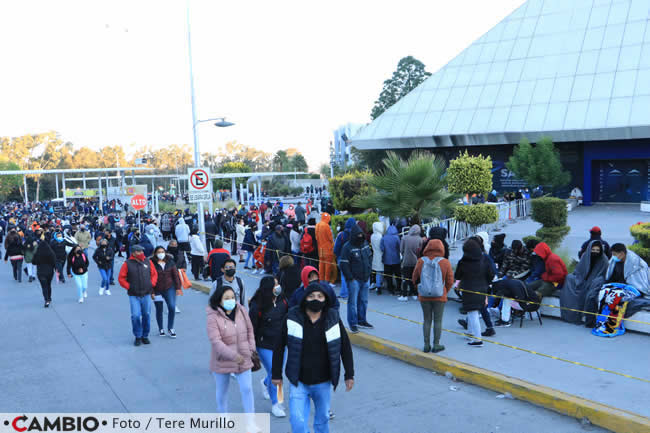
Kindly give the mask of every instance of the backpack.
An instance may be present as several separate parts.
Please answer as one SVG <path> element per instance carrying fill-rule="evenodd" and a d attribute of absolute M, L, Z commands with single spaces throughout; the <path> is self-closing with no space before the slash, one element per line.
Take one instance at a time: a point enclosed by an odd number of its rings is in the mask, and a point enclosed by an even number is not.
<path fill-rule="evenodd" d="M 303 234 L 300 241 L 300 251 L 303 253 L 308 254 L 313 252 L 314 250 L 313 238 L 312 237 L 307 230 L 303 233 Z"/>
<path fill-rule="evenodd" d="M 426 257 L 422 257 L 423 263 L 424 261 L 422 272 L 420 278 L 420 283 L 418 286 L 418 292 L 421 297 L 440 297 L 444 295 L 444 282 L 441 268 L 440 268 L 439 263 L 442 259 L 442 257 L 437 257 L 432 260 Z"/>

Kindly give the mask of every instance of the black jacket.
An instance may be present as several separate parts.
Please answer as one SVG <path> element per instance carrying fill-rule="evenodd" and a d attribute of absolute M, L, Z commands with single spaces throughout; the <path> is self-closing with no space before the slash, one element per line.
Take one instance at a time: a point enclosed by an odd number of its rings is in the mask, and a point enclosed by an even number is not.
<path fill-rule="evenodd" d="M 24 253 L 24 248 L 20 237 L 16 237 L 15 239 L 6 246 L 6 251 L 4 259 L 7 260 L 11 256 L 22 256 Z"/>
<path fill-rule="evenodd" d="M 66 246 L 73 246 L 68 244 L 65 240 L 61 242 L 55 240 L 50 241 L 50 245 L 56 256 L 57 262 L 62 263 L 66 261 L 67 257 Z"/>
<path fill-rule="evenodd" d="M 458 264 L 455 273 L 455 279 L 460 281 L 460 288 L 474 292 L 488 293 L 490 284 L 494 277 L 494 275 L 491 264 L 478 245 L 474 244 L 466 244 L 463 248 L 464 253 L 463 257 Z M 463 291 L 462 298 L 463 302 L 463 306 L 466 311 L 480 310 L 485 304 L 486 296 L 484 295 Z"/>
<path fill-rule="evenodd" d="M 357 239 L 357 236 L 364 233 L 358 225 L 354 225 L 351 229 L 350 234 L 350 240 L 343 247 L 341 251 L 340 262 L 341 271 L 344 275 L 347 282 L 354 280 L 367 282 L 370 277 L 372 261 L 372 250 L 364 238 L 360 243 Z"/>
<path fill-rule="evenodd" d="M 286 298 L 290 299 L 295 291 L 301 286 L 301 278 L 300 273 L 301 271 L 298 265 L 294 264 L 293 266 L 287 268 L 281 269 L 278 275 L 278 280 L 282 288 L 283 293 Z"/>
<path fill-rule="evenodd" d="M 42 275 L 47 276 L 53 274 L 55 268 L 56 262 L 56 257 L 53 251 L 48 242 L 44 241 L 39 241 L 38 246 L 35 253 L 33 258 L 32 263 L 37 266 L 37 275 Z"/>
<path fill-rule="evenodd" d="M 274 350 L 281 338 L 283 322 L 288 312 L 288 301 L 282 296 L 276 300 L 275 305 L 267 311 L 261 311 L 255 300 L 251 300 L 249 307 L 249 314 L 255 335 L 256 347 L 265 349 Z"/>
<path fill-rule="evenodd" d="M 114 254 L 113 250 L 109 246 L 105 249 L 100 247 L 96 249 L 93 255 L 93 259 L 97 264 L 98 268 L 101 269 L 107 270 L 111 268 L 111 261 L 113 260 Z"/>
<path fill-rule="evenodd" d="M 73 274 L 78 275 L 82 275 L 88 273 L 89 262 L 88 258 L 84 252 L 79 256 L 76 256 L 72 250 L 67 258 L 67 274 L 69 275 Z M 82 271 L 78 272 L 81 267 Z"/>

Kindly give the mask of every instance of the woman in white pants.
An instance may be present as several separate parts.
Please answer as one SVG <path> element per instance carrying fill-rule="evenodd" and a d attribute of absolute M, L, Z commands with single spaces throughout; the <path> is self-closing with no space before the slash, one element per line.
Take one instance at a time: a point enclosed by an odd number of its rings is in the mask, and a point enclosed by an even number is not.
<path fill-rule="evenodd" d="M 475 240 L 470 238 L 463 244 L 463 257 L 458 263 L 455 274 L 455 279 L 460 281 L 460 287 L 463 292 L 463 307 L 467 313 L 468 333 L 473 337 L 468 345 L 474 347 L 480 347 L 484 344 L 481 340 L 481 328 L 479 318 L 480 310 L 486 305 L 487 299 L 486 295 L 478 294 L 479 293 L 488 293 L 490 284 L 494 277 L 491 265 L 482 252 L 480 244 Z"/>
<path fill-rule="evenodd" d="M 79 245 L 75 245 L 68 256 L 67 261 L 67 271 L 68 277 L 73 278 L 77 287 L 78 293 L 78 302 L 83 303 L 85 298 L 87 298 L 88 274 L 89 260 L 83 250 Z"/>

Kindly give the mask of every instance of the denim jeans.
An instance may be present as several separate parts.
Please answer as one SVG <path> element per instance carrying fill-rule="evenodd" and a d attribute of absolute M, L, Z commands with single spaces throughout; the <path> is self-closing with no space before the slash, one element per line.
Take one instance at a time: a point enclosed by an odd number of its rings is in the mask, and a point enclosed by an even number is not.
<path fill-rule="evenodd" d="M 252 374 L 251 370 L 247 370 L 239 374 L 234 374 L 237 380 L 239 385 L 243 409 L 243 413 L 254 413 L 254 398 L 252 386 Z M 217 412 L 223 414 L 228 413 L 228 398 L 227 394 L 230 380 L 230 374 L 223 374 L 212 372 L 216 386 L 216 396 Z"/>
<path fill-rule="evenodd" d="M 348 290 L 348 286 L 344 276 L 343 272 L 341 272 L 341 284 L 340 297 L 343 298 L 347 298 L 349 294 Z M 340 270 L 340 260 L 337 260 L 337 265 Z"/>
<path fill-rule="evenodd" d="M 65 282 L 64 272 L 64 268 L 65 262 L 59 262 L 57 261 L 55 265 L 57 275 L 60 282 Z"/>
<path fill-rule="evenodd" d="M 109 278 L 109 282 L 113 282 L 114 266 L 114 258 L 110 263 L 110 267 L 108 276 Z"/>
<path fill-rule="evenodd" d="M 347 309 L 347 318 L 349 326 L 355 326 L 366 321 L 366 314 L 368 302 L 368 296 L 369 288 L 368 281 L 363 281 L 353 280 L 348 283 L 348 289 L 349 291 Z"/>
<path fill-rule="evenodd" d="M 99 271 L 102 279 L 100 287 L 102 288 L 109 289 L 109 285 L 110 279 L 109 274 L 110 270 L 100 268 Z"/>
<path fill-rule="evenodd" d="M 87 291 L 88 277 L 88 271 L 84 274 L 79 275 L 73 274 L 73 278 L 76 284 L 78 293 L 78 298 L 82 298 L 83 294 L 83 293 Z"/>
<path fill-rule="evenodd" d="M 247 251 L 247 253 L 245 261 L 245 267 L 254 267 L 254 262 L 253 251 Z M 250 260 L 251 264 L 249 266 L 249 262 Z"/>
<path fill-rule="evenodd" d="M 169 330 L 174 329 L 175 310 L 176 304 L 176 290 L 173 286 L 167 290 L 160 293 L 164 300 L 167 305 L 168 313 L 167 329 Z M 157 324 L 159 329 L 164 329 L 163 324 L 163 302 L 154 302 L 156 313 L 156 318 Z"/>
<path fill-rule="evenodd" d="M 272 404 L 274 405 L 278 403 L 277 392 L 276 386 L 272 384 L 272 365 L 273 351 L 269 349 L 258 348 L 258 353 L 262 364 L 268 375 L 264 379 L 264 384 L 266 385 Z"/>
<path fill-rule="evenodd" d="M 297 386 L 291 384 L 289 405 L 290 415 L 290 420 L 292 433 L 309 433 L 310 431 L 308 424 L 310 411 L 310 398 L 314 403 L 315 412 L 314 419 L 314 433 L 329 433 L 329 414 L 332 384 L 328 382 L 312 385 L 306 385 L 299 381 Z"/>
<path fill-rule="evenodd" d="M 149 295 L 143 296 L 129 296 L 133 334 L 137 338 L 148 337 L 150 329 L 150 308 L 151 306 L 150 301 L 151 299 Z"/>

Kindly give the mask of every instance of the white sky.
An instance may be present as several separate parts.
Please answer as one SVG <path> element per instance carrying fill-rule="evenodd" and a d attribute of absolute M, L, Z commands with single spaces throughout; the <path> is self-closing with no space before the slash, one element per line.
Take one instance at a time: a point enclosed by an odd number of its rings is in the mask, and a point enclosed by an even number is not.
<path fill-rule="evenodd" d="M 313 171 L 329 159 L 329 145 L 334 128 L 348 122 L 365 123 L 384 80 L 390 77 L 401 57 L 412 55 L 424 62 L 429 72 L 434 72 L 525 1 L 521 0 L 330 0 L 326 2 L 283 0 L 211 1 L 191 0 L 192 36 L 198 119 L 225 116 L 237 125 L 220 129 L 204 123 L 199 129 L 201 151 L 215 150 L 231 139 L 270 152 L 295 146 L 305 155 Z M 129 154 L 136 146 L 192 143 L 191 114 L 186 29 L 186 2 L 181 0 L 43 0 L 0 0 L 0 135 L 12 136 L 54 129 L 78 147 L 84 145 L 94 148 L 117 144 L 124 146 Z"/>

